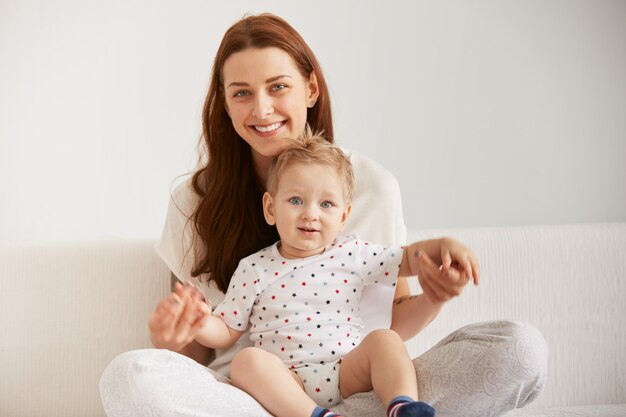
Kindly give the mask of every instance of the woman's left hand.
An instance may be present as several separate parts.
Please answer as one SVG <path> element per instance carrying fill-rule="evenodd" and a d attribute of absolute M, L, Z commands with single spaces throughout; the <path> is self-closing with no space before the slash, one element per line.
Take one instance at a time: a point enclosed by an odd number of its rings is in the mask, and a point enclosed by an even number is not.
<path fill-rule="evenodd" d="M 461 294 L 469 279 L 466 275 L 453 264 L 448 267 L 446 271 L 439 267 L 427 253 L 419 250 L 416 254 L 415 266 L 419 282 L 426 297 L 432 304 L 440 305 Z"/>
<path fill-rule="evenodd" d="M 442 271 L 445 275 L 452 268 L 458 270 L 467 281 L 473 279 L 475 285 L 478 285 L 480 278 L 480 270 L 478 261 L 473 251 L 459 242 L 449 237 L 440 238 L 440 244 Z"/>

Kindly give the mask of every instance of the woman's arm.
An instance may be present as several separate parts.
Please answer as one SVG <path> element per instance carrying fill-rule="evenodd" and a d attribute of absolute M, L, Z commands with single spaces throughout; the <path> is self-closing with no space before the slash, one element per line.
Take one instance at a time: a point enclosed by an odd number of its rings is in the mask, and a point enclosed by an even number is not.
<path fill-rule="evenodd" d="M 181 354 L 190 358 L 202 365 L 207 366 L 215 359 L 215 350 L 207 347 L 203 345 L 195 340 L 192 340 L 189 344 L 180 349 L 177 353 Z"/>
<path fill-rule="evenodd" d="M 403 340 L 408 340 L 423 330 L 432 321 L 433 321 L 443 306 L 443 303 L 439 304 L 434 304 L 426 298 L 425 294 L 415 295 L 411 295 L 411 291 L 408 280 L 411 279 L 404 276 L 399 276 L 398 279 L 391 312 L 391 329 L 400 335 Z"/>
<path fill-rule="evenodd" d="M 403 340 L 408 340 L 415 336 L 422 330 L 437 316 L 444 303 L 435 304 L 428 300 L 424 294 L 416 295 L 411 295 L 407 276 L 399 276 L 397 282 L 393 305 L 392 306 L 392 320 L 390 328 L 400 335 Z"/>
<path fill-rule="evenodd" d="M 395 299 L 392 308 L 392 320 L 391 329 L 400 335 L 403 340 L 409 340 L 425 328 L 439 313 L 444 303 L 433 303 L 423 294 L 417 295 L 405 295 Z"/>
<path fill-rule="evenodd" d="M 392 322 L 391 329 L 395 331 L 405 340 L 412 338 L 427 326 L 438 314 L 445 303 L 452 298 L 461 294 L 463 289 L 473 275 L 476 284 L 479 279 L 479 271 L 478 264 L 472 251 L 450 238 L 443 238 L 416 242 L 405 248 L 399 274 L 401 277 L 417 275 L 424 293 L 418 295 L 409 295 L 407 291 L 399 287 L 396 291 L 392 312 Z M 408 286 L 405 279 L 399 278 L 398 282 L 404 282 Z"/>

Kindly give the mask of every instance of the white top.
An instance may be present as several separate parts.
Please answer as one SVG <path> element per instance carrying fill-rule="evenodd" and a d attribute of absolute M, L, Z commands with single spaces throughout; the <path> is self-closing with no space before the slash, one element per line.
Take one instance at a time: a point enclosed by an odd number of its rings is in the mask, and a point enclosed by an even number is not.
<path fill-rule="evenodd" d="M 358 233 L 363 239 L 384 244 L 406 244 L 406 228 L 403 217 L 400 191 L 397 181 L 391 173 L 375 162 L 359 153 L 344 150 L 352 162 L 355 176 L 355 190 L 352 202 L 352 209 L 344 230 L 348 234 Z M 172 193 L 167 215 L 161 239 L 155 245 L 156 251 L 175 275 L 182 281 L 194 280 L 198 284 L 198 278 L 191 278 L 191 272 L 194 262 L 194 252 L 191 247 L 194 236 L 193 225 L 189 219 L 198 200 L 198 196 L 193 191 L 190 178 L 176 188 Z M 361 315 L 364 325 L 363 335 L 380 328 L 389 328 L 391 321 L 391 308 L 382 313 L 379 309 L 375 308 L 377 304 L 391 305 L 395 289 L 379 286 L 370 286 L 364 289 L 361 300 Z M 209 367 L 228 376 L 230 363 L 235 353 L 242 348 L 253 344 L 245 334 L 234 346 L 227 350 L 217 350 L 215 359 Z M 202 288 L 207 299 L 213 306 L 217 305 L 224 299 L 224 295 L 212 281 L 209 285 L 203 284 L 206 280 L 202 277 Z"/>
<path fill-rule="evenodd" d="M 278 251 L 278 242 L 241 260 L 231 280 L 224 301 L 215 308 L 214 315 L 219 316 L 230 328 L 240 331 L 249 330 L 251 340 L 255 346 L 274 354 L 288 366 L 294 367 L 307 363 L 323 364 L 335 361 L 343 357 L 361 342 L 363 325 L 360 315 L 359 303 L 363 289 L 371 285 L 383 286 L 389 288 L 395 287 L 403 252 L 400 245 L 385 246 L 362 240 L 356 235 L 340 237 L 326 247 L 322 253 L 301 259 L 285 259 Z M 390 309 L 391 304 L 376 303 L 382 314 Z"/>

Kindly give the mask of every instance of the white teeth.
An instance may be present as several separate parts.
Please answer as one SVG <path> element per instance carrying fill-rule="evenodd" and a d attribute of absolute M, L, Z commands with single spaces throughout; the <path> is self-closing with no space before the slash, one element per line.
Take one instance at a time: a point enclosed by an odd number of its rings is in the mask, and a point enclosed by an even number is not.
<path fill-rule="evenodd" d="M 282 122 L 278 122 L 268 126 L 254 126 L 255 129 L 260 132 L 264 133 L 273 131 L 277 129 L 282 126 L 283 123 Z"/>

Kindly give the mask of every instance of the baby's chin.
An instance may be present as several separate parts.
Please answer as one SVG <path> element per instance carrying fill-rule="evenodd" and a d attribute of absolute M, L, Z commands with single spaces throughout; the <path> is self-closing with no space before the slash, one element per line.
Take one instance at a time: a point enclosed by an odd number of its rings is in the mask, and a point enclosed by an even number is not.
<path fill-rule="evenodd" d="M 294 259 L 305 258 L 321 254 L 325 251 L 326 245 L 322 246 L 308 247 L 303 247 L 300 245 L 290 245 L 286 248 L 284 244 L 280 246 L 279 251 L 284 258 L 289 259 Z"/>

